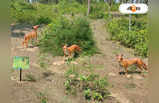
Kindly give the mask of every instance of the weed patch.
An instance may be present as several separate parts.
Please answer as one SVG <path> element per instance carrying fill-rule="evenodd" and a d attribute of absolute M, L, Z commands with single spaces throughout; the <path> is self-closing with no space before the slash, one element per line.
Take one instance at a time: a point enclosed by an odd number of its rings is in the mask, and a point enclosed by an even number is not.
<path fill-rule="evenodd" d="M 99 77 L 99 75 L 91 73 L 92 74 L 80 74 L 77 72 L 77 68 L 73 68 L 69 69 L 65 74 L 66 80 L 64 83 L 64 84 L 66 91 L 67 94 L 71 94 L 76 95 L 77 92 L 82 92 L 84 97 L 85 97 L 86 100 L 101 101 L 102 101 L 107 98 L 110 94 L 108 90 L 108 87 L 109 85 L 106 77 L 102 78 Z"/>

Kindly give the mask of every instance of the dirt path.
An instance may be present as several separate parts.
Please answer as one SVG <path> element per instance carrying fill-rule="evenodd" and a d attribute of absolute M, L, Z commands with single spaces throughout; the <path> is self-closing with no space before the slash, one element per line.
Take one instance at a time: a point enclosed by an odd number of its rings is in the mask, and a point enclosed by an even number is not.
<path fill-rule="evenodd" d="M 24 49 L 21 45 L 23 34 L 31 30 L 32 29 L 27 26 L 15 26 L 17 27 L 12 27 L 11 32 L 12 30 L 12 36 L 11 40 L 12 46 L 11 50 L 12 50 L 11 55 L 14 56 L 29 56 L 30 58 L 30 67 L 28 70 L 24 70 L 23 73 L 23 79 L 29 79 L 28 75 L 30 75 L 35 78 L 35 82 L 26 81 L 20 84 L 16 81 L 20 78 L 18 77 L 19 73 L 20 72 L 16 70 L 12 70 L 11 81 L 12 79 L 12 103 L 43 103 L 41 99 L 46 97 L 47 99 L 47 103 L 87 103 L 84 98 L 80 95 L 74 96 L 70 96 L 65 94 L 64 84 L 64 73 L 67 69 L 67 66 L 61 62 L 64 59 L 61 57 L 56 57 L 52 58 L 51 56 L 48 56 L 49 61 L 50 65 L 47 69 L 40 68 L 39 63 L 39 50 L 37 47 Z M 98 65 L 102 65 L 101 69 L 95 69 L 94 73 L 95 72 L 97 73 L 101 76 L 107 76 L 109 83 L 113 86 L 110 90 L 112 94 L 112 96 L 116 98 L 119 102 L 113 101 L 108 101 L 105 103 L 148 103 L 147 98 L 148 91 L 147 90 L 147 77 L 146 79 L 142 78 L 139 74 L 131 74 L 131 78 L 127 78 L 123 76 L 118 74 L 119 72 L 119 66 L 115 59 L 115 54 L 118 53 L 122 53 L 127 57 L 133 57 L 132 52 L 132 50 L 130 50 L 121 46 L 117 43 L 115 43 L 107 39 L 108 37 L 109 39 L 109 33 L 106 32 L 104 21 L 102 20 L 98 20 L 96 21 L 92 21 L 91 26 L 93 30 L 94 34 L 94 37 L 97 43 L 98 48 L 101 50 L 102 54 L 97 54 L 93 56 L 90 58 L 91 64 Z M 61 65 L 56 65 L 53 63 L 58 63 Z"/>
<path fill-rule="evenodd" d="M 47 102 L 46 103 L 80 103 L 80 100 L 84 100 L 84 98 L 80 99 L 82 98 L 68 96 L 65 94 L 64 83 L 64 75 L 65 65 L 58 66 L 52 65 L 47 69 L 40 68 L 39 63 L 39 50 L 37 47 L 29 48 L 23 48 L 22 45 L 23 35 L 31 30 L 32 29 L 28 27 L 30 26 L 23 26 L 15 25 L 17 26 L 11 28 L 12 32 L 11 45 L 12 43 L 11 50 L 12 50 L 11 54 L 12 58 L 14 56 L 29 56 L 30 62 L 30 68 L 27 70 L 23 70 L 23 79 L 24 81 L 20 83 L 18 82 L 19 80 L 19 71 L 17 70 L 12 70 L 11 77 L 11 83 L 12 87 L 13 87 L 11 92 L 12 96 L 11 97 L 12 101 L 10 102 L 15 103 L 45 103 L 42 99 L 47 98 Z M 52 58 L 50 55 L 50 59 L 52 64 L 53 62 L 54 61 L 58 61 L 62 59 L 61 57 Z M 36 81 L 31 82 L 31 81 L 28 81 L 28 79 L 32 79 L 31 80 L 34 78 Z"/>
<path fill-rule="evenodd" d="M 147 78 L 144 78 L 138 74 L 134 74 L 136 73 L 129 75 L 132 77 L 127 78 L 123 76 L 118 74 L 119 72 L 119 66 L 116 60 L 115 61 L 115 56 L 118 52 L 120 55 L 120 53 L 124 54 L 125 57 L 135 57 L 131 54 L 133 54 L 133 51 L 120 45 L 119 44 L 109 40 L 109 34 L 106 30 L 105 26 L 105 22 L 102 20 L 92 21 L 92 27 L 94 31 L 96 42 L 97 40 L 97 45 L 100 49 L 102 53 L 102 56 L 96 56 L 94 59 L 92 56 L 93 60 L 93 61 L 100 62 L 104 64 L 104 68 L 102 72 L 102 70 L 98 71 L 100 75 L 108 75 L 109 81 L 113 86 L 111 89 L 112 95 L 117 98 L 120 103 L 148 103 L 147 96 L 148 92 L 147 83 Z M 147 61 L 146 59 L 145 61 Z M 134 84 L 134 88 L 133 86 Z"/>

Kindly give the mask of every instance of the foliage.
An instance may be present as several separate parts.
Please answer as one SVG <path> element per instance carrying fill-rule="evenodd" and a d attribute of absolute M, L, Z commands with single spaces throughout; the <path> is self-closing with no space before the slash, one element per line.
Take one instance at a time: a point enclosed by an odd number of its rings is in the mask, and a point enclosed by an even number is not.
<path fill-rule="evenodd" d="M 47 103 L 48 101 L 48 99 L 45 93 L 39 92 L 40 93 L 36 96 L 40 99 L 40 103 Z"/>
<path fill-rule="evenodd" d="M 75 70 L 78 68 L 73 68 L 75 67 L 69 69 L 65 76 L 66 76 L 66 80 L 64 84 L 66 89 L 66 93 L 72 94 L 76 94 L 77 91 L 81 91 L 86 100 L 102 101 L 107 97 L 110 95 L 110 94 L 107 88 L 108 88 L 108 82 L 106 78 L 100 78 L 99 75 L 91 73 L 92 74 L 86 74 L 88 75 L 82 74 L 78 74 L 80 73 Z"/>
<path fill-rule="evenodd" d="M 110 8 L 111 11 L 118 11 L 119 9 L 120 3 L 114 3 Z"/>
<path fill-rule="evenodd" d="M 95 53 L 96 53 L 96 51 L 95 42 L 94 42 L 91 28 L 90 28 L 88 20 L 85 18 L 80 17 L 71 19 L 71 20 L 61 16 L 55 20 L 50 24 L 48 26 L 44 32 L 42 34 L 39 41 L 40 41 L 39 44 L 40 50 L 44 52 L 48 52 L 52 54 L 54 56 L 59 55 L 63 55 L 63 51 L 62 49 L 63 45 L 68 44 L 68 46 L 75 44 L 79 45 L 81 47 L 82 51 L 82 53 L 86 54 L 90 54 L 91 55 Z"/>
<path fill-rule="evenodd" d="M 51 23 L 54 18 L 55 20 L 58 15 L 72 14 L 70 15 L 76 14 L 80 14 L 78 13 L 85 15 L 86 13 L 86 9 L 85 5 L 81 5 L 80 3 L 76 2 L 72 2 L 70 3 L 65 1 L 61 1 L 57 4 L 49 4 L 35 3 L 31 4 L 20 0 L 16 1 L 12 1 L 10 5 L 11 15 L 12 20 L 19 23 L 26 23 L 34 25 L 39 24 L 47 24 Z"/>
<path fill-rule="evenodd" d="M 73 15 L 71 16 L 78 15 L 86 15 L 87 13 L 87 2 L 82 0 L 69 0 L 71 1 L 65 0 L 54 0 L 49 3 L 41 3 L 42 2 L 48 2 L 47 0 L 39 1 L 40 3 L 36 3 L 31 4 L 22 0 L 14 0 L 10 2 L 11 19 L 14 21 L 20 23 L 26 23 L 34 25 L 37 24 L 47 24 L 51 23 L 53 19 L 54 19 L 59 15 Z M 90 16 L 88 16 L 95 19 L 98 18 L 102 18 L 107 14 L 108 8 L 108 3 L 106 3 L 102 1 L 98 2 L 95 0 L 91 2 Z M 110 7 L 112 11 L 116 11 L 118 8 L 119 4 L 114 4 Z M 59 1 L 58 2 L 58 3 L 55 2 Z"/>
<path fill-rule="evenodd" d="M 18 2 L 19 1 L 11 3 L 11 8 L 10 6 L 11 13 L 11 17 L 13 20 L 14 21 L 20 23 L 25 23 L 34 25 L 39 24 L 47 24 L 51 22 L 53 17 L 55 17 L 55 15 L 53 11 L 52 12 L 52 7 L 47 5 L 36 3 L 32 4 L 20 1 Z"/>
<path fill-rule="evenodd" d="M 87 8 L 86 7 L 86 6 L 79 3 L 75 1 L 70 2 L 63 0 L 59 2 L 57 6 L 56 4 L 56 9 L 58 10 L 58 14 L 59 12 L 61 15 L 68 14 L 66 15 L 71 14 L 72 15 L 77 14 L 86 15 Z"/>
<path fill-rule="evenodd" d="M 128 24 L 129 22 L 127 18 L 121 18 L 119 19 L 115 18 L 110 22 L 109 22 L 107 26 L 109 31 L 110 33 L 111 31 L 111 39 L 113 40 L 117 40 L 121 42 L 121 44 L 122 44 L 128 47 L 134 48 L 137 54 L 143 56 L 147 56 L 148 52 L 148 25 L 144 25 L 148 22 L 146 18 L 144 18 L 136 19 L 135 16 L 132 20 L 132 29 L 130 32 L 128 29 L 129 24 Z"/>
<path fill-rule="evenodd" d="M 108 4 L 106 3 L 100 2 L 98 3 L 91 3 L 90 16 L 92 18 L 96 19 L 103 18 L 108 10 Z"/>

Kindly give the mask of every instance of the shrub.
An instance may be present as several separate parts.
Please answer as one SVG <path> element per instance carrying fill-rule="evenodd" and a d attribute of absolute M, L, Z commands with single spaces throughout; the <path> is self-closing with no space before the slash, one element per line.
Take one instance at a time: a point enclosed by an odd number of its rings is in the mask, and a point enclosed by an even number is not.
<path fill-rule="evenodd" d="M 79 45 L 82 49 L 82 53 L 86 54 L 90 54 L 91 55 L 95 53 L 96 53 L 97 49 L 95 46 L 95 42 L 94 42 L 91 28 L 90 28 L 88 20 L 86 18 L 78 17 L 80 18 L 75 18 L 71 20 L 64 17 L 59 17 L 50 24 L 48 26 L 44 32 L 43 32 L 41 37 L 40 38 L 39 46 L 41 51 L 45 52 L 49 52 L 50 53 L 54 56 L 59 55 L 63 55 L 63 52 L 62 47 L 64 44 L 68 44 L 69 46 L 75 44 Z"/>
<path fill-rule="evenodd" d="M 108 4 L 106 3 L 101 2 L 97 3 L 91 3 L 90 13 L 90 17 L 94 19 L 96 19 L 99 18 L 97 19 L 103 18 L 106 14 L 107 9 L 108 11 Z"/>
<path fill-rule="evenodd" d="M 146 43 L 141 43 L 137 45 L 136 44 L 135 49 L 136 53 L 142 56 L 146 56 L 147 58 L 148 54 L 148 44 Z"/>
<path fill-rule="evenodd" d="M 110 9 L 112 10 L 110 11 L 118 11 L 119 9 L 120 3 L 116 3 L 112 5 Z"/>
<path fill-rule="evenodd" d="M 59 13 L 63 15 L 64 14 L 81 14 L 86 15 L 87 10 L 86 6 L 81 4 L 77 1 L 68 2 L 68 1 L 63 0 L 59 2 L 57 6 L 56 6 L 59 12 Z"/>
<path fill-rule="evenodd" d="M 35 3 L 31 4 L 23 1 L 21 0 L 17 0 L 19 1 L 12 1 L 10 5 L 11 15 L 11 19 L 16 22 L 21 23 L 25 23 L 34 25 L 39 24 L 47 24 L 51 23 L 53 19 L 54 19 L 59 15 L 68 15 L 81 14 L 86 15 L 87 8 L 86 7 L 86 6 L 79 3 L 75 1 L 69 2 L 68 2 L 64 0 L 58 2 L 60 3 L 56 4 L 49 4 Z"/>
<path fill-rule="evenodd" d="M 55 14 L 52 9 L 54 7 L 44 4 L 46 5 L 37 3 L 32 4 L 25 2 L 19 1 L 21 2 L 12 2 L 11 5 L 10 9 L 11 11 L 11 17 L 13 20 L 14 21 L 20 23 L 25 23 L 34 25 L 39 24 L 47 24 L 51 22 L 53 18 L 54 16 L 55 18 Z"/>
<path fill-rule="evenodd" d="M 111 39 L 113 40 L 117 40 L 121 42 L 121 44 L 122 44 L 128 47 L 134 48 L 136 52 L 138 55 L 146 57 L 148 53 L 148 44 L 147 46 L 148 38 L 148 26 L 144 24 L 147 24 L 147 22 L 145 18 L 141 19 L 139 19 L 133 18 L 132 21 L 132 29 L 130 32 L 128 29 L 128 23 L 129 23 L 128 19 L 124 18 L 118 19 L 114 18 L 113 20 L 109 22 L 107 26 L 108 28 L 108 30 L 111 34 Z"/>

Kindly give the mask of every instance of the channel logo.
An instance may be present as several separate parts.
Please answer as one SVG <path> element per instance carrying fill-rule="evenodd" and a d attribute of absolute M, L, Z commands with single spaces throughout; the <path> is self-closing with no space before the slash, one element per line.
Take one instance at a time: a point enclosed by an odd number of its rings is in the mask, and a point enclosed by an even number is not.
<path fill-rule="evenodd" d="M 121 4 L 119 7 L 119 11 L 123 14 L 144 14 L 148 12 L 148 6 L 145 4 Z"/>

